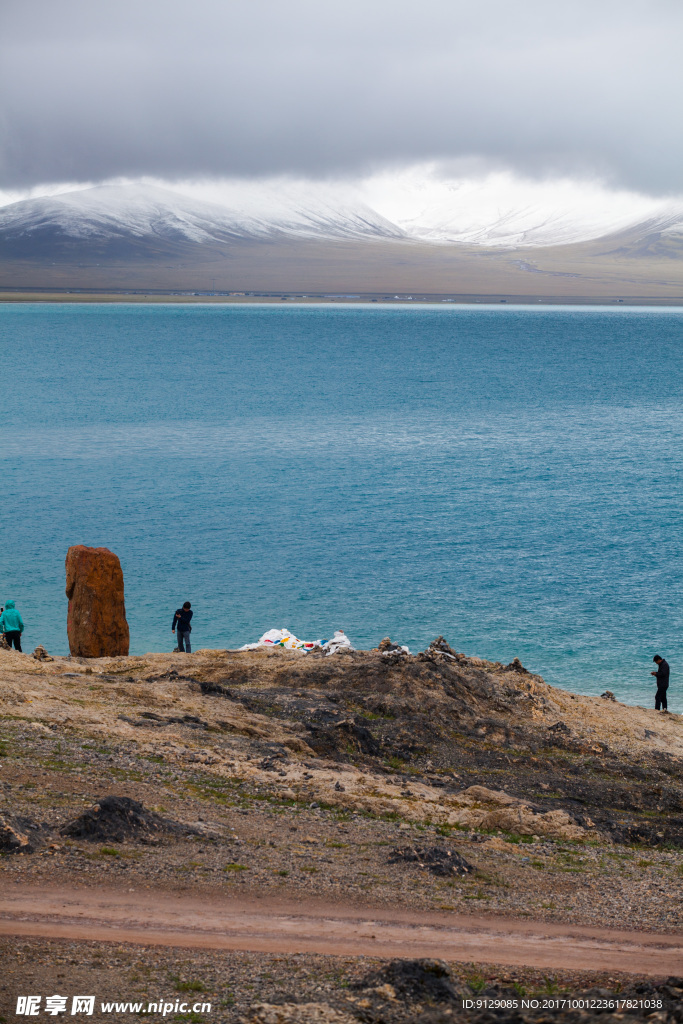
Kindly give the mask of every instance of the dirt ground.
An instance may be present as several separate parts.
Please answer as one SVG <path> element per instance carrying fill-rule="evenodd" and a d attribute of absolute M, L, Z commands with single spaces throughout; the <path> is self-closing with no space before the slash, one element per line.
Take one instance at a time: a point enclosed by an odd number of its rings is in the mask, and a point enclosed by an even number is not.
<path fill-rule="evenodd" d="M 452 1020 L 567 1021 L 578 1022 L 598 1017 L 603 1022 L 642 1020 L 681 1022 L 682 979 L 664 979 L 660 981 L 614 972 L 576 972 L 502 968 L 487 964 L 416 961 L 385 961 L 372 957 L 293 955 L 172 949 L 125 944 L 36 940 L 0 941 L 0 960 L 4 968 L 0 989 L 6 1019 L 12 1018 L 18 992 L 97 995 L 97 1009 L 90 1019 L 111 1021 L 115 1014 L 101 1012 L 101 1002 L 139 1003 L 186 1001 L 186 1012 L 149 1013 L 150 1020 L 245 1022 L 257 1024 L 350 1024 L 360 1021 L 370 1024 L 435 1024 Z M 493 1012 L 475 1003 L 518 1003 Z M 589 1007 L 613 1003 L 612 1011 L 599 1012 Z M 582 1001 L 585 1008 L 566 1008 L 566 1000 Z M 191 1009 L 198 1004 L 212 1004 L 209 1012 Z M 540 1005 L 522 1010 L 522 1000 Z M 463 1010 L 464 999 L 475 1004 Z"/>
<path fill-rule="evenodd" d="M 0 767 L 5 855 L 0 858 L 1 884 L 81 886 L 268 900 L 321 900 L 330 905 L 478 915 L 680 934 L 683 887 L 683 718 L 555 690 L 519 666 L 484 662 L 442 649 L 412 657 L 371 651 L 325 658 L 291 652 L 205 652 L 112 659 L 36 661 L 28 655 L 0 651 Z M 74 986 L 82 978 L 108 999 L 104 978 L 125 998 L 144 982 L 149 991 L 182 992 L 183 977 L 206 988 L 215 1004 L 207 1020 L 368 1020 L 440 1020 L 462 1010 L 463 984 L 472 979 L 467 998 L 490 988 L 611 990 L 665 984 L 666 979 L 554 971 L 548 981 L 530 969 L 451 964 L 453 999 L 393 998 L 349 993 L 358 980 L 383 966 L 374 958 L 146 949 L 129 945 L 22 938 L 2 945 L 11 1002 L 19 984 Z M 130 798 L 174 827 L 153 833 L 69 835 L 67 826 L 107 795 Z M 327 1005 L 328 1010 L 253 1010 L 270 1001 Z M 678 1019 L 667 1003 L 659 1020 Z M 119 961 L 114 972 L 98 966 Z"/>

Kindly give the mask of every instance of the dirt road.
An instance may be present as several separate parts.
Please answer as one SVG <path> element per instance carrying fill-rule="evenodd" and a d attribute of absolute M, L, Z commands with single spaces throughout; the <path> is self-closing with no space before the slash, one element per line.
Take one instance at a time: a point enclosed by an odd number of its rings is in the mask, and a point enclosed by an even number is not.
<path fill-rule="evenodd" d="M 269 900 L 167 894 L 144 889 L 45 887 L 1 883 L 0 888 L 0 935 L 111 941 L 195 948 L 233 949 L 259 952 L 308 953 L 393 957 L 436 957 L 448 960 L 572 970 L 611 970 L 660 976 L 679 974 L 683 963 L 683 936 L 610 930 L 500 918 L 381 910 L 310 903 L 288 903 Z"/>

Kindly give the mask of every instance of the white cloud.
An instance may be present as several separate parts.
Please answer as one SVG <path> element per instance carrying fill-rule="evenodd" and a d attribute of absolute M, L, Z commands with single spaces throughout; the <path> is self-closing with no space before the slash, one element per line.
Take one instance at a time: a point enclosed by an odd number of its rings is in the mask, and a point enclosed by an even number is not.
<path fill-rule="evenodd" d="M 683 78 L 680 44 L 683 31 L 683 5 L 677 0 L 444 0 L 119 0 L 113 5 L 82 0 L 4 0 L 0 7 L 0 183 L 15 189 L 48 180 L 101 180 L 112 177 L 261 177 L 282 174 L 314 177 L 364 175 L 375 162 L 407 164 L 470 158 L 529 177 L 597 177 L 638 191 L 667 193 L 682 191 L 683 137 L 678 129 Z"/>

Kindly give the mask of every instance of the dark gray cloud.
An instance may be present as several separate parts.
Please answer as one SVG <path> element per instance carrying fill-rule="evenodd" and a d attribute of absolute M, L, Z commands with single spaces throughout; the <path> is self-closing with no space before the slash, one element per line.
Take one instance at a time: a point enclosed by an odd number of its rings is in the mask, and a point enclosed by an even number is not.
<path fill-rule="evenodd" d="M 0 187 L 18 188 L 56 180 L 98 180 L 113 176 L 267 175 L 284 172 L 320 176 L 362 172 L 380 163 L 472 158 L 534 174 L 600 174 L 614 183 L 653 192 L 683 192 L 680 99 L 683 92 L 683 7 L 678 0 L 567 0 L 551 4 L 546 0 L 412 0 L 119 0 L 109 4 L 78 0 L 3 0 L 0 16 Z"/>

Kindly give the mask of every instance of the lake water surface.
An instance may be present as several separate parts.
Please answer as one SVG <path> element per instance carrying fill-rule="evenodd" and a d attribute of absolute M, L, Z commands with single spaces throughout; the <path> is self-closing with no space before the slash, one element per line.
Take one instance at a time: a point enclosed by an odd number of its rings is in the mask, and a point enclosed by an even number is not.
<path fill-rule="evenodd" d="M 672 664 L 671 708 L 683 711 L 683 607 L 681 475 L 683 452 L 683 310 L 608 308 L 4 304 L 0 306 L 2 397 L 0 405 L 0 603 L 13 597 L 26 620 L 25 649 L 41 643 L 54 653 L 67 653 L 64 557 L 70 544 L 105 545 L 119 554 L 124 570 L 132 653 L 172 649 L 171 614 L 182 600 L 193 601 L 195 647 L 234 647 L 256 639 L 268 628 L 286 626 L 304 639 L 325 638 L 341 626 L 358 647 L 372 647 L 386 634 L 416 651 L 442 633 L 455 648 L 506 662 L 515 656 L 550 682 L 593 694 L 611 688 L 623 701 L 652 703 L 651 656 L 661 652 Z"/>

